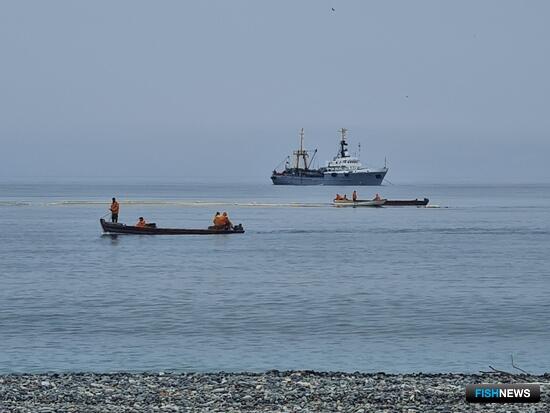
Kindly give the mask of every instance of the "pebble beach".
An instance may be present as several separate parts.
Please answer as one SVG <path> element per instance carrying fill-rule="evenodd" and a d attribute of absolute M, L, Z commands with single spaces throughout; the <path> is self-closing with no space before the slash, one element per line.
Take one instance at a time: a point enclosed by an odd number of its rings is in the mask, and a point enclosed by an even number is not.
<path fill-rule="evenodd" d="M 550 374 L 513 376 L 497 374 L 422 374 L 346 373 L 302 371 L 270 371 L 263 373 L 116 373 L 104 374 L 82 373 L 44 374 L 12 374 L 0 376 L 0 412 L 115 412 L 119 413 L 134 412 L 352 412 L 356 413 L 373 412 L 534 412 L 550 411 L 550 400 L 544 383 L 541 388 L 541 402 L 532 404 L 469 404 L 465 402 L 465 385 L 472 383 L 502 383 L 519 382 L 546 383 L 550 381 Z"/>

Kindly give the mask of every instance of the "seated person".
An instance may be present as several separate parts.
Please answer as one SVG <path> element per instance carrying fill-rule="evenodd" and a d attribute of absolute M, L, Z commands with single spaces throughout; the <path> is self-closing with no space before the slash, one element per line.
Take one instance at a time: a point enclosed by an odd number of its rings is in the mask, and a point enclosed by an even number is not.
<path fill-rule="evenodd" d="M 343 199 L 341 195 L 337 193 L 335 199 L 336 200 L 341 200 Z"/>
<path fill-rule="evenodd" d="M 375 201 L 380 201 L 381 199 L 380 195 L 377 193 L 376 194 L 374 198 Z"/>
<path fill-rule="evenodd" d="M 219 213 L 217 213 L 213 221 L 215 230 L 216 229 L 222 229 L 225 227 L 226 223 L 226 221 L 223 215 Z"/>
<path fill-rule="evenodd" d="M 227 212 L 223 212 L 222 216 L 223 218 L 223 228 L 228 230 L 232 228 L 232 224 L 228 217 Z"/>
<path fill-rule="evenodd" d="M 216 212 L 215 217 L 214 215 L 213 222 L 214 226 L 218 225 L 217 224 L 217 221 L 221 215 L 220 211 Z"/>
<path fill-rule="evenodd" d="M 141 228 L 143 228 L 147 226 L 146 222 L 143 217 L 139 217 L 139 219 L 135 226 Z"/>

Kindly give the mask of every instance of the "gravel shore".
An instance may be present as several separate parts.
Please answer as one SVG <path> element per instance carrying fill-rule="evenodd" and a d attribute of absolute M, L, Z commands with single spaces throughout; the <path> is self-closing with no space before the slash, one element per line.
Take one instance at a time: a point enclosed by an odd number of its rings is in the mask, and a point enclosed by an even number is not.
<path fill-rule="evenodd" d="M 0 412 L 225 412 L 407 412 L 550 412 L 550 398 L 547 391 L 549 386 L 543 385 L 541 389 L 541 402 L 534 404 L 469 404 L 465 402 L 465 385 L 471 383 L 550 382 L 550 374 L 539 376 L 521 375 L 512 377 L 506 375 L 426 374 L 343 373 L 300 371 L 287 372 L 270 371 L 262 374 L 246 373 L 146 373 L 138 374 L 122 373 L 104 374 L 82 373 L 47 374 L 17 374 L 0 376 Z"/>

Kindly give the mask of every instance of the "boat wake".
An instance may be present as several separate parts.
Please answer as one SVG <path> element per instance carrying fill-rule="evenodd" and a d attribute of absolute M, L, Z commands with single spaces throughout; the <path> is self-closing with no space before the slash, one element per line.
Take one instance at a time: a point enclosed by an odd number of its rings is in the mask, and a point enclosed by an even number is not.
<path fill-rule="evenodd" d="M 368 234 L 381 234 L 388 235 L 395 234 L 400 235 L 426 233 L 439 234 L 464 235 L 550 235 L 550 230 L 542 228 L 536 229 L 499 227 L 501 228 L 468 227 L 418 228 L 399 228 L 373 227 L 368 230 Z M 344 228 L 302 229 L 288 228 L 272 230 L 251 230 L 250 232 L 261 234 L 343 234 L 362 235 L 357 233 L 356 228 Z"/>
<path fill-rule="evenodd" d="M 401 228 L 397 229 L 375 228 L 368 231 L 375 233 L 378 232 L 383 233 L 406 234 L 425 233 L 440 234 L 463 235 L 550 235 L 550 230 L 542 228 L 534 229 L 524 228 L 502 227 L 489 228 L 485 227 L 436 227 L 434 228 Z"/>
<path fill-rule="evenodd" d="M 249 231 L 258 234 L 274 234 L 272 235 L 281 234 L 353 234 L 357 232 L 353 228 L 345 229 L 335 229 L 331 228 L 317 229 L 306 229 L 284 228 L 286 229 L 266 230 L 257 230 Z"/>

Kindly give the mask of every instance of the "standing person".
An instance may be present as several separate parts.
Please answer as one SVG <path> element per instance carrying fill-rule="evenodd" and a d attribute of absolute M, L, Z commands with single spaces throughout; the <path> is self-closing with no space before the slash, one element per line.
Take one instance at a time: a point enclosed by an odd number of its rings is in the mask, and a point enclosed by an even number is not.
<path fill-rule="evenodd" d="M 355 203 L 357 200 L 357 193 L 355 189 L 352 194 L 352 199 Z"/>
<path fill-rule="evenodd" d="M 120 207 L 119 203 L 116 200 L 113 196 L 112 201 L 110 208 L 111 214 L 111 219 L 112 223 L 118 223 L 118 218 Z"/>

